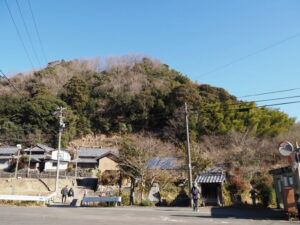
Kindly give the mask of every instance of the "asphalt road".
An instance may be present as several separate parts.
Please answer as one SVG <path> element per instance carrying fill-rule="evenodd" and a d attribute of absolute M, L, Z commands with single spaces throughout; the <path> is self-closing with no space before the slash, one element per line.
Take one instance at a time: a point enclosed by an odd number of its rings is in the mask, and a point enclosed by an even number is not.
<path fill-rule="evenodd" d="M 253 209 L 215 208 L 201 208 L 199 212 L 193 212 L 188 208 L 165 208 L 131 207 L 101 208 L 96 208 L 92 207 L 84 208 L 52 207 L 0 207 L 0 224 L 7 225 L 92 225 L 96 224 L 107 225 L 151 225 L 170 224 L 174 225 L 179 224 L 183 225 L 222 224 L 253 225 L 264 224 L 262 225 L 292 224 L 296 223 L 285 220 L 280 212 L 266 209 Z"/>

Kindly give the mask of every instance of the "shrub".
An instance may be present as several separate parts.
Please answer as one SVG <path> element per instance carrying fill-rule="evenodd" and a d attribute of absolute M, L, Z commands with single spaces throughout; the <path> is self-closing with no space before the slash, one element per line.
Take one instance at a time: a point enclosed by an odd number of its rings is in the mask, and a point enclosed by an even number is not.
<path fill-rule="evenodd" d="M 222 193 L 223 203 L 225 206 L 232 205 L 233 202 L 232 201 L 231 194 L 229 190 L 228 191 L 228 186 L 230 185 L 225 184 L 223 185 L 222 186 Z"/>
<path fill-rule="evenodd" d="M 257 198 L 261 201 L 262 205 L 266 207 L 270 205 L 272 202 L 272 187 L 269 185 L 265 183 L 261 183 L 257 185 L 256 184 L 256 188 L 258 192 Z"/>
<path fill-rule="evenodd" d="M 262 205 L 266 207 L 270 205 L 271 204 L 275 204 L 275 198 L 273 192 L 274 194 L 274 191 L 272 187 L 269 183 L 269 181 L 268 177 L 260 173 L 257 173 L 253 178 L 251 181 L 251 183 L 254 189 L 256 189 L 257 193 L 257 198 L 261 201 Z"/>
<path fill-rule="evenodd" d="M 118 184 L 120 177 L 119 172 L 117 171 L 106 171 L 102 173 L 101 172 L 100 184 L 107 185 L 114 185 Z"/>
<path fill-rule="evenodd" d="M 130 204 L 130 198 L 129 194 L 122 194 L 122 200 L 121 204 L 124 206 L 129 206 Z"/>
<path fill-rule="evenodd" d="M 148 200 L 144 200 L 141 202 L 141 206 L 152 206 L 152 202 Z"/>
<path fill-rule="evenodd" d="M 240 195 L 249 189 L 249 188 L 246 183 L 245 180 L 239 177 L 231 177 L 229 180 L 228 184 L 226 185 L 226 189 L 229 193 L 230 194 L 231 202 L 233 202 L 235 201 L 235 197 L 236 195 Z"/>

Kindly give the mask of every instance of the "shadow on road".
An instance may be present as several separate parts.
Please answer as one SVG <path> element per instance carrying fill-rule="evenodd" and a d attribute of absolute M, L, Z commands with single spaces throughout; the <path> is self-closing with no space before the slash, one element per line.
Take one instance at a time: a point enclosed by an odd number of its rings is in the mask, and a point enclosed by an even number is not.
<path fill-rule="evenodd" d="M 173 215 L 171 216 L 182 217 L 189 217 L 210 218 L 229 218 L 242 219 L 263 220 L 285 220 L 286 218 L 284 212 L 281 210 L 266 208 L 243 207 L 213 207 L 212 209 L 211 207 L 210 215 Z M 201 207 L 199 210 L 200 214 L 201 212 Z"/>

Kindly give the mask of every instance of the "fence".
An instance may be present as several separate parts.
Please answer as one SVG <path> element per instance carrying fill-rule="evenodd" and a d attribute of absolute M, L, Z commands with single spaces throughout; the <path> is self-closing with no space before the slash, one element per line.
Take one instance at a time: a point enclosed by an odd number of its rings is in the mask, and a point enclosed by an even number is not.
<path fill-rule="evenodd" d="M 17 177 L 26 178 L 38 178 L 36 179 L 45 178 L 56 178 L 56 172 L 37 172 L 37 171 L 26 173 L 28 172 L 23 171 L 19 171 L 17 174 Z M 70 172 L 64 171 L 60 171 L 59 176 L 62 179 L 74 178 L 75 177 L 75 173 L 74 171 Z M 13 178 L 15 177 L 15 173 L 13 172 L 7 172 L 1 171 L 0 174 L 0 178 Z M 80 171 L 76 174 L 78 178 L 83 177 L 93 177 L 93 173 L 90 172 Z"/>

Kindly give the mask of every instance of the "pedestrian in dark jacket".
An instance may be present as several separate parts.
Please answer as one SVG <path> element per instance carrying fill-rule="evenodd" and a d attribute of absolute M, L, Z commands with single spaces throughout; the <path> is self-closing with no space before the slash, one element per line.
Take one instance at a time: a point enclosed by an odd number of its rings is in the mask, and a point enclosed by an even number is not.
<path fill-rule="evenodd" d="M 192 186 L 190 193 L 191 191 L 191 197 L 193 201 L 193 211 L 197 211 L 198 212 L 199 203 L 200 193 L 200 189 L 198 187 L 196 182 L 193 184 L 193 188 Z"/>
<path fill-rule="evenodd" d="M 74 191 L 71 187 L 68 192 L 68 197 L 74 197 Z"/>
<path fill-rule="evenodd" d="M 65 203 L 67 198 L 68 192 L 68 186 L 64 186 L 66 187 L 62 188 L 61 192 L 62 196 L 62 203 Z"/>

